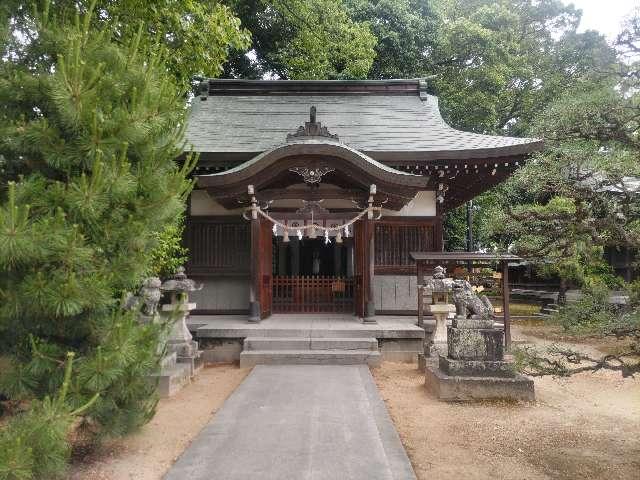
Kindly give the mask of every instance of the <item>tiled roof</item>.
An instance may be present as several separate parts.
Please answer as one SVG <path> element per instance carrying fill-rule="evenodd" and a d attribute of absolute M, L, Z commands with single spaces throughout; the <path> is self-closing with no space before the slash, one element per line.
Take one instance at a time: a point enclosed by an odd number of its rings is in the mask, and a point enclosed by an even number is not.
<path fill-rule="evenodd" d="M 446 124 L 440 114 L 437 98 L 420 91 L 419 81 L 404 81 L 402 92 L 379 90 L 386 85 L 397 86 L 400 82 L 297 82 L 277 81 L 249 82 L 233 81 L 234 87 L 231 91 L 225 81 L 213 80 L 209 82 L 208 96 L 194 98 L 186 134 L 188 145 L 198 152 L 262 152 L 282 144 L 288 135 L 309 120 L 310 106 L 317 108 L 317 119 L 345 144 L 382 161 L 395 159 L 486 158 L 529 153 L 541 149 L 542 143 L 537 139 L 482 135 L 456 130 Z M 340 91 L 335 86 L 345 85 L 350 86 L 363 86 L 347 93 Z M 306 87 L 312 85 L 329 88 L 300 89 L 299 85 Z M 373 85 L 376 91 L 367 91 Z M 285 89 L 290 83 L 291 91 Z"/>

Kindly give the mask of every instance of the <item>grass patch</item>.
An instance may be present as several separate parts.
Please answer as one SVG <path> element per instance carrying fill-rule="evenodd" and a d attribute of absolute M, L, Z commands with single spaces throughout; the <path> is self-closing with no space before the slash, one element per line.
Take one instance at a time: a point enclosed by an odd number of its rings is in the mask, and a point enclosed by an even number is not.
<path fill-rule="evenodd" d="M 511 316 L 534 316 L 539 313 L 541 308 L 540 304 L 536 303 L 531 303 L 519 301 L 514 302 L 509 303 L 510 312 Z M 498 307 L 498 314 L 501 315 L 502 313 L 502 306 L 503 306 L 501 298 L 492 298 L 491 301 L 494 307 Z"/>

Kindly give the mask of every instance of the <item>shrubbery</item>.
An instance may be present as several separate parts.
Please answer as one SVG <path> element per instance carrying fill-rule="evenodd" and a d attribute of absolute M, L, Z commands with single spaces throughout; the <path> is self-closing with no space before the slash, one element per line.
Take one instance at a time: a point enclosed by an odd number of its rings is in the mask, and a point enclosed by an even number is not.
<path fill-rule="evenodd" d="M 640 314 L 639 307 L 639 298 L 640 282 L 635 282 L 624 286 L 630 301 L 625 305 L 614 304 L 610 302 L 610 290 L 604 282 L 597 280 L 588 281 L 582 290 L 582 295 L 577 301 L 568 303 L 560 308 L 559 312 L 552 317 L 552 321 L 561 324 L 567 332 L 581 334 L 605 334 L 622 325 L 628 325 L 639 321 Z"/>

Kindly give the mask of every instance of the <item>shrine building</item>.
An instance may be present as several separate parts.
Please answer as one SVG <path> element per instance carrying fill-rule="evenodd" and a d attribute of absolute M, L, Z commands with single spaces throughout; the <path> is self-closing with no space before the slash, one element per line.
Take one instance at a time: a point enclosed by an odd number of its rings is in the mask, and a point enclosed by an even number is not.
<path fill-rule="evenodd" d="M 193 102 L 186 133 L 187 147 L 200 155 L 195 174 L 197 184 L 189 199 L 184 242 L 189 249 L 187 273 L 205 286 L 192 296 L 201 315 L 242 315 L 254 323 L 275 313 L 350 313 L 370 323 L 379 315 L 396 315 L 416 311 L 416 268 L 409 252 L 443 250 L 443 214 L 503 181 L 543 144 L 537 139 L 484 135 L 460 131 L 447 125 L 440 114 L 437 98 L 426 93 L 426 83 L 417 80 L 349 81 L 205 80 Z"/>

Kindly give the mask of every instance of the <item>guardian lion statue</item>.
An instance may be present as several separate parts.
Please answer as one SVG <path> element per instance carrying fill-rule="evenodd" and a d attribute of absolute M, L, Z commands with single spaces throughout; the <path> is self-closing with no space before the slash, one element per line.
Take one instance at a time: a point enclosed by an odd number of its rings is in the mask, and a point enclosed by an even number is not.
<path fill-rule="evenodd" d="M 456 318 L 471 318 L 490 319 L 494 318 L 494 309 L 488 298 L 485 295 L 479 296 L 474 292 L 470 283 L 465 280 L 453 280 L 453 298 L 456 309 Z"/>
<path fill-rule="evenodd" d="M 157 277 L 151 277 L 146 279 L 140 291 L 139 295 L 144 303 L 143 308 L 143 313 L 147 315 L 152 316 L 156 314 L 161 297 L 161 292 L 160 288 L 161 284 L 161 280 Z"/>

